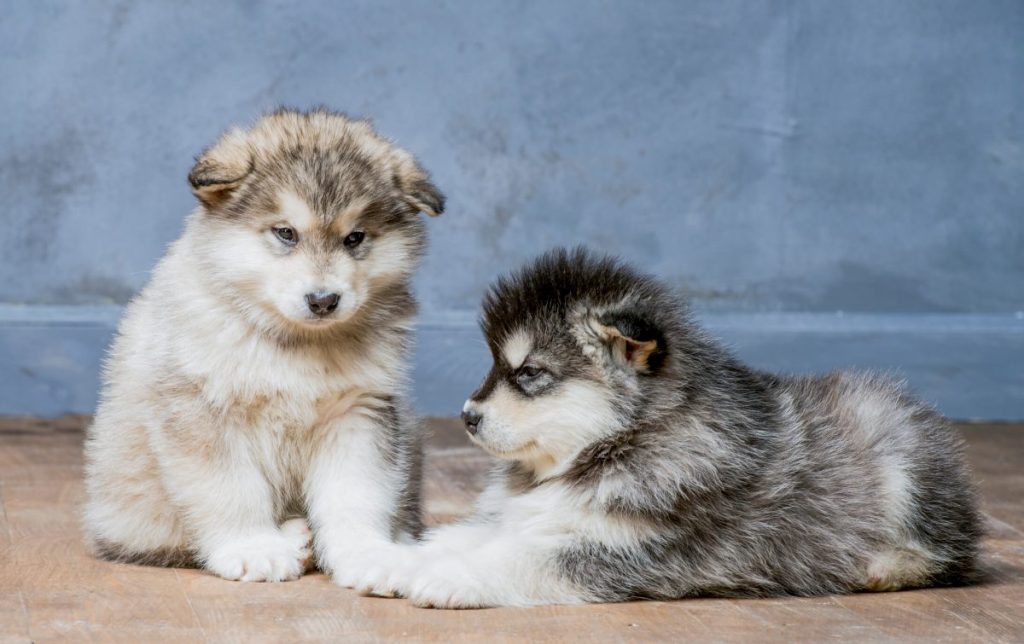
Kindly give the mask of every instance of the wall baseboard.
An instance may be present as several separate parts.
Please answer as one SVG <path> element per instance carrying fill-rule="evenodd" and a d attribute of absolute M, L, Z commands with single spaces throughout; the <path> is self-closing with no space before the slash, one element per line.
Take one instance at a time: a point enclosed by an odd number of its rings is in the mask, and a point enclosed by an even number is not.
<path fill-rule="evenodd" d="M 878 314 L 762 313 L 756 314 L 706 314 L 697 316 L 711 332 L 725 341 L 740 357 L 756 367 L 792 373 L 822 373 L 838 368 L 880 369 L 906 379 L 912 389 L 949 416 L 957 419 L 1024 420 L 1024 316 L 1017 314 Z M 68 413 L 90 413 L 95 405 L 102 359 L 122 311 L 118 306 L 72 306 L 64 307 L 0 305 L 0 414 L 52 416 Z M 414 374 L 416 408 L 428 415 L 454 415 L 488 369 L 489 355 L 477 326 L 475 312 L 425 314 L 419 324 Z"/>

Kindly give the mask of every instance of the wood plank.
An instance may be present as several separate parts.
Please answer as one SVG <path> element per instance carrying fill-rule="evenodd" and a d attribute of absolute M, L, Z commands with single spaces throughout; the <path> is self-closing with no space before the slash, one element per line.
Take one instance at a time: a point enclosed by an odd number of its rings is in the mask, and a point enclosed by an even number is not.
<path fill-rule="evenodd" d="M 93 560 L 85 551 L 78 523 L 78 509 L 84 496 L 81 480 L 81 430 L 87 419 L 78 417 L 55 422 L 0 418 L 0 643 L 39 640 L 272 642 L 281 641 L 388 641 L 404 637 L 424 641 L 558 641 L 583 639 L 601 641 L 659 641 L 693 639 L 728 641 L 818 641 L 838 638 L 863 640 L 1024 641 L 1024 478 L 1024 426 L 985 425 L 963 428 L 990 522 L 984 560 L 989 582 L 971 587 L 835 597 L 746 600 L 707 599 L 573 607 L 550 607 L 452 612 L 418 609 L 401 600 L 366 598 L 337 587 L 320 573 L 284 584 L 244 584 L 222 580 L 200 571 L 137 567 Z M 483 483 L 489 459 L 468 443 L 456 420 L 431 420 L 434 431 L 427 456 L 426 506 L 432 522 L 449 521 L 468 512 Z"/>
<path fill-rule="evenodd" d="M 0 644 L 31 641 L 28 615 L 18 582 L 12 572 L 11 553 L 11 535 L 4 502 L 4 486 L 0 480 Z"/>
<path fill-rule="evenodd" d="M 4 483 L 4 499 L 10 537 L 3 574 L 6 583 L 14 578 L 29 621 L 32 637 L 36 639 L 96 639 L 104 641 L 202 641 L 197 624 L 187 600 L 180 588 L 174 570 L 113 564 L 92 559 L 86 551 L 78 523 L 78 510 L 84 497 L 81 481 L 64 478 L 26 481 L 20 479 L 17 483 Z M 69 449 L 75 443 L 57 444 L 55 450 Z"/>

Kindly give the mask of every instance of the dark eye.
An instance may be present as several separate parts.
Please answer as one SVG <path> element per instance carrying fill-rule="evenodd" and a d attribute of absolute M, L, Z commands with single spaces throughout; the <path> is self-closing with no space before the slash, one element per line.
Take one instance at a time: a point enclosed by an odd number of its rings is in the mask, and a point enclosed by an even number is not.
<path fill-rule="evenodd" d="M 521 375 L 524 375 L 529 378 L 534 378 L 542 374 L 545 371 L 541 368 L 533 365 L 525 365 L 519 370 Z"/>
<path fill-rule="evenodd" d="M 546 373 L 544 369 L 534 365 L 523 365 L 516 373 L 516 380 L 521 385 L 531 383 Z"/>
<path fill-rule="evenodd" d="M 344 245 L 349 248 L 354 248 L 360 245 L 363 241 L 365 237 L 365 232 L 361 231 L 353 231 L 347 235 L 343 241 Z"/>
<path fill-rule="evenodd" d="M 298 240 L 298 236 L 295 230 L 290 227 L 274 227 L 272 230 L 277 238 L 284 243 L 290 246 L 296 244 Z"/>

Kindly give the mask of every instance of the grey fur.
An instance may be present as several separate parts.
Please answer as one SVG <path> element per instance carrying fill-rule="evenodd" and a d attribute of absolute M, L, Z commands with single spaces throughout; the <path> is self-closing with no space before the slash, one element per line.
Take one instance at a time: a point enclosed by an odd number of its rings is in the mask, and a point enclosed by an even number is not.
<path fill-rule="evenodd" d="M 760 372 L 742 364 L 692 322 L 684 304 L 661 283 L 618 262 L 580 250 L 554 250 L 512 276 L 499 280 L 485 298 L 482 325 L 496 362 L 471 404 L 486 402 L 497 383 L 505 383 L 527 406 L 574 380 L 587 380 L 607 389 L 618 418 L 618 430 L 584 447 L 566 470 L 553 477 L 539 477 L 528 462 L 514 460 L 498 474 L 511 498 L 545 486 L 570 485 L 610 520 L 653 526 L 652 536 L 610 546 L 578 535 L 548 560 L 584 601 L 620 601 L 638 598 L 668 599 L 700 595 L 728 596 L 809 595 L 962 583 L 972 580 L 982 527 L 959 436 L 942 417 L 893 381 L 880 375 L 839 372 L 822 377 L 789 377 Z M 506 365 L 500 350 L 510 335 L 524 328 L 532 339 L 534 352 L 555 381 L 538 394 L 517 384 L 517 365 Z M 624 367 L 606 349 L 588 354 L 580 329 L 595 320 L 633 341 L 657 343 L 645 364 Z M 488 432 L 486 418 L 478 431 Z"/>

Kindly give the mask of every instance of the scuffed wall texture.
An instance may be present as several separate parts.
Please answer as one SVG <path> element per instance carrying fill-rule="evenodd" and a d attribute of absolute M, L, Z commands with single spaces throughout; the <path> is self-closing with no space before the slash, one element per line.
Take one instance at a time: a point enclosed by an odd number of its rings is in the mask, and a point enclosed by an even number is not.
<path fill-rule="evenodd" d="M 7 2 L 0 28 L 0 302 L 51 304 L 123 303 L 137 290 L 194 203 L 184 180 L 193 157 L 228 124 L 248 121 L 274 105 L 326 106 L 373 118 L 379 129 L 416 153 L 450 197 L 450 213 L 430 222 L 432 247 L 417 285 L 426 311 L 472 310 L 493 275 L 554 244 L 585 243 L 620 254 L 688 289 L 700 306 L 719 311 L 1003 312 L 1024 309 L 1024 2 L 1001 1 L 590 2 L 332 2 Z"/>

